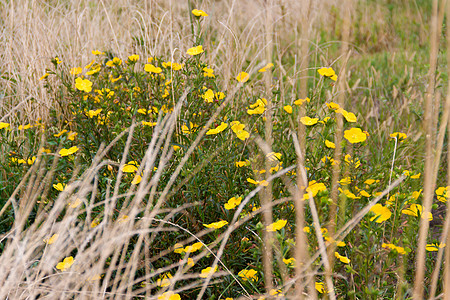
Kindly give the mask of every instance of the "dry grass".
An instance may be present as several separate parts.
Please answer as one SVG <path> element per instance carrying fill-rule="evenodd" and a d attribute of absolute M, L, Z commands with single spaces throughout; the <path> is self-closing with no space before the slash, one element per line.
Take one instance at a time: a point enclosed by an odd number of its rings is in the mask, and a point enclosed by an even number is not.
<path fill-rule="evenodd" d="M 391 109 L 398 113 L 395 117 L 383 115 L 388 106 L 380 102 L 376 84 L 382 81 L 379 69 L 369 69 L 355 82 L 351 72 L 362 72 L 353 62 L 368 54 L 390 51 L 400 42 L 384 16 L 389 13 L 386 7 L 373 1 L 363 4 L 348 0 L 342 12 L 334 1 L 268 1 L 206 0 L 200 3 L 193 1 L 141 1 L 133 0 L 67 1 L 0 0 L 0 74 L 0 120 L 18 124 L 50 119 L 49 110 L 55 107 L 55 95 L 46 92 L 39 78 L 44 74 L 50 59 L 57 56 L 69 66 L 83 66 L 89 63 L 91 50 L 98 49 L 122 57 L 136 53 L 144 57 L 159 56 L 175 61 L 195 43 L 197 29 L 191 21 L 190 8 L 198 7 L 210 13 L 202 28 L 208 64 L 223 75 L 220 83 L 228 92 L 228 99 L 204 128 L 185 155 L 162 193 L 156 193 L 162 171 L 149 178 L 149 173 L 156 165 L 161 171 L 173 154 L 169 145 L 184 98 L 176 99 L 178 108 L 160 122 L 141 164 L 144 174 L 142 183 L 122 195 L 118 194 L 121 172 L 115 186 L 109 186 L 104 202 L 93 204 L 97 187 L 96 174 L 102 165 L 118 163 L 103 160 L 110 144 L 99 150 L 90 168 L 79 175 L 51 206 L 46 205 L 45 198 L 51 186 L 52 173 L 45 173 L 38 159 L 6 204 L 14 208 L 15 220 L 13 230 L 0 237 L 8 242 L 0 257 L 0 299 L 72 298 L 83 299 L 114 298 L 153 297 L 150 284 L 134 291 L 133 286 L 142 281 L 150 281 L 171 269 L 175 282 L 198 276 L 185 273 L 187 258 L 164 269 L 153 270 L 147 266 L 144 277 L 131 276 L 141 264 L 149 265 L 158 258 L 149 256 L 147 250 L 160 232 L 175 230 L 185 231 L 191 237 L 182 243 L 198 241 L 211 230 L 192 233 L 170 221 L 172 215 L 198 203 L 189 203 L 174 210 L 163 207 L 176 179 L 207 129 L 241 86 L 232 86 L 229 79 L 242 70 L 255 71 L 257 67 L 275 57 L 279 66 L 276 74 L 266 73 L 263 85 L 246 86 L 246 90 L 263 89 L 261 94 L 270 95 L 272 85 L 282 85 L 281 104 L 295 96 L 296 91 L 303 98 L 309 94 L 310 74 L 308 66 L 339 65 L 345 73 L 332 93 L 326 95 L 327 99 L 337 98 L 340 106 L 349 106 L 358 101 L 365 111 L 361 112 L 364 125 L 373 127 L 373 135 L 381 141 L 393 126 L 419 138 L 426 134 L 427 140 L 425 157 L 424 212 L 430 211 L 444 140 L 450 106 L 445 104 L 439 138 L 435 135 L 441 98 L 435 83 L 440 82 L 438 58 L 439 37 L 443 14 L 438 15 L 438 0 L 434 1 L 435 6 L 427 96 L 422 96 L 422 88 L 415 83 L 412 76 L 403 78 L 407 92 L 400 95 L 394 84 L 393 94 L 398 100 Z M 296 278 L 290 279 L 284 270 L 285 287 L 295 286 L 297 298 L 317 298 L 312 278 L 316 270 L 310 262 L 319 255 L 327 270 L 326 282 L 330 290 L 329 299 L 335 299 L 333 287 L 333 249 L 326 249 L 312 198 L 310 197 L 315 230 L 320 247 L 311 259 L 305 246 L 298 245 L 296 256 L 298 262 Z M 273 195 L 270 187 L 255 189 L 240 205 L 228 230 L 202 252 L 193 258 L 197 260 L 211 253 L 215 258 L 213 267 L 220 264 L 227 238 L 246 220 L 237 220 L 241 209 L 259 191 L 262 206 L 263 225 L 272 224 Z M 297 240 L 303 240 L 304 205 L 302 191 L 296 187 L 308 185 L 304 167 L 304 129 L 300 126 L 295 138 L 297 161 L 297 183 L 285 182 L 293 197 L 296 204 Z M 328 227 L 338 240 L 347 235 L 379 200 L 402 181 L 398 180 L 349 221 L 336 224 L 337 206 L 333 206 Z M 426 240 L 429 225 L 425 218 L 421 223 L 420 241 L 414 298 L 422 299 Z M 271 260 L 279 247 L 270 232 L 264 238 L 266 249 L 264 256 L 265 285 L 268 291 L 274 287 Z M 429 20 L 411 3 L 404 15 L 418 20 L 420 43 L 425 44 Z M 208 284 L 220 280 L 221 273 L 215 273 L 213 277 L 195 281 L 174 291 L 179 292 L 195 288 L 200 289 L 199 300 L 203 296 Z M 265 140 L 256 141 L 264 154 L 272 152 L 272 120 L 269 109 L 266 117 Z M 78 255 L 72 271 L 54 274 L 54 267 L 61 259 L 75 251 Z M 410 126 L 416 121 L 411 118 L 413 101 L 425 107 L 424 129 Z M 104 207 L 104 218 L 97 227 L 90 229 L 92 212 L 99 207 Z M 337 205 L 339 170 L 337 166 L 334 171 L 331 197 Z M 51 248 L 41 242 L 56 233 L 60 236 Z M 123 223 L 112 222 L 111 217 L 114 211 L 121 216 L 130 216 Z M 41 201 L 36 219 L 28 222 L 36 201 Z M 85 203 L 85 209 L 65 207 L 78 199 Z M 450 257 L 448 248 L 439 252 L 443 265 Z M 342 139 L 342 117 L 335 138 L 337 146 Z M 433 289 L 435 293 L 439 274 L 439 264 L 433 277 Z M 443 298 L 447 297 L 450 277 L 447 272 Z M 143 207 L 139 203 L 146 195 L 150 195 L 149 205 Z M 359 98 L 359 89 L 366 89 L 373 93 Z M 127 203 L 120 211 L 114 210 L 121 199 Z M 334 159 L 341 160 L 343 154 L 338 146 Z M 126 163 L 128 153 L 126 148 L 119 169 Z M 330 42 L 319 44 L 320 33 Z M 267 160 L 259 162 L 269 169 L 271 163 Z M 131 136 L 133 126 L 122 134 Z M 446 230 L 440 239 L 449 241 Z M 265 174 L 268 182 L 276 177 Z M 102 282 L 96 277 L 105 272 Z M 241 286 L 243 295 L 251 295 Z M 275 175 L 282 178 L 286 170 Z M 439 156 L 432 154 L 437 146 Z M 166 249 L 161 256 L 174 250 Z"/>

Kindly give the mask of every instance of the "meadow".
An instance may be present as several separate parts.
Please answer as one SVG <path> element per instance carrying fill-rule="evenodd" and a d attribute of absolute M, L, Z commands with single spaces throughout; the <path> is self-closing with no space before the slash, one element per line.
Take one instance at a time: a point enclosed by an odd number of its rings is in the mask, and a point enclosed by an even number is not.
<path fill-rule="evenodd" d="M 0 299 L 378 299 L 449 299 L 450 295 L 448 192 L 450 163 L 449 125 L 450 97 L 447 93 L 450 55 L 449 6 L 445 0 L 318 1 L 306 0 L 197 0 L 147 1 L 127 0 L 72 1 L 68 0 L 0 0 L 0 239 Z"/>

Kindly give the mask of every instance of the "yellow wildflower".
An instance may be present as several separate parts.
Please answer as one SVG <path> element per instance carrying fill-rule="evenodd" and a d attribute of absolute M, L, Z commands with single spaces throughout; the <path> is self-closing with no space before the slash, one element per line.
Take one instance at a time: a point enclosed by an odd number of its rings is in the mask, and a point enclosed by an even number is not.
<path fill-rule="evenodd" d="M 300 119 L 300 121 L 301 123 L 307 126 L 311 126 L 317 123 L 319 119 L 317 118 L 311 118 L 307 116 L 305 116 Z"/>
<path fill-rule="evenodd" d="M 241 72 L 237 75 L 236 80 L 239 82 L 245 83 L 246 82 L 249 80 L 249 74 L 245 72 Z"/>
<path fill-rule="evenodd" d="M 78 151 L 80 149 L 76 146 L 74 146 L 68 149 L 66 149 L 64 148 L 59 151 L 59 154 L 62 156 L 67 156 L 72 154 Z"/>
<path fill-rule="evenodd" d="M 210 267 L 208 267 L 202 270 L 200 275 L 198 275 L 202 278 L 206 278 L 211 274 L 215 273 L 217 270 L 217 266 L 213 269 Z"/>
<path fill-rule="evenodd" d="M 334 149 L 335 148 L 335 144 L 333 142 L 326 140 L 325 139 L 325 143 L 326 147 Z"/>
<path fill-rule="evenodd" d="M 75 85 L 78 90 L 83 91 L 87 93 L 89 93 L 92 89 L 92 82 L 87 79 L 83 79 L 79 77 L 75 79 Z"/>
<path fill-rule="evenodd" d="M 156 67 L 152 64 L 145 64 L 144 70 L 147 72 L 152 73 L 158 74 L 162 72 L 162 69 L 160 67 Z"/>
<path fill-rule="evenodd" d="M 190 48 L 187 50 L 187 54 L 193 56 L 200 54 L 204 52 L 202 45 L 201 45 L 194 47 Z"/>
<path fill-rule="evenodd" d="M 196 16 L 197 17 L 207 17 L 208 15 L 207 13 L 202 10 L 197 9 L 193 9 L 192 12 L 192 14 Z"/>
<path fill-rule="evenodd" d="M 380 204 L 376 204 L 369 210 L 375 214 L 370 220 L 370 221 L 374 221 L 378 223 L 381 223 L 387 220 L 391 217 L 392 214 L 390 210 L 386 207 Z"/>
<path fill-rule="evenodd" d="M 292 106 L 288 105 L 284 106 L 283 108 L 287 113 L 292 114 Z"/>
<path fill-rule="evenodd" d="M 284 228 L 287 223 L 287 220 L 285 220 L 281 219 L 267 226 L 266 227 L 266 231 L 271 232 L 277 231 L 282 229 L 283 228 Z"/>
<path fill-rule="evenodd" d="M 57 264 L 56 268 L 62 271 L 64 271 L 70 268 L 74 262 L 74 260 L 72 256 L 68 256 L 70 257 L 67 257 L 61 262 Z"/>
<path fill-rule="evenodd" d="M 233 197 L 228 200 L 228 201 L 224 206 L 225 209 L 228 210 L 233 209 L 241 203 L 242 199 L 242 197 L 237 197 L 239 198 Z"/>
<path fill-rule="evenodd" d="M 335 257 L 341 261 L 342 262 L 346 264 L 349 264 L 350 262 L 350 258 L 349 260 L 346 256 L 342 256 L 337 252 L 335 252 Z"/>
<path fill-rule="evenodd" d="M 359 128 L 352 128 L 348 130 L 345 130 L 344 133 L 344 138 L 348 140 L 351 144 L 358 143 L 365 141 L 367 137 L 365 133 Z"/>
<path fill-rule="evenodd" d="M 244 269 L 239 272 L 238 275 L 243 281 L 251 280 L 256 282 L 258 279 L 257 275 L 257 271 L 253 269 Z"/>
<path fill-rule="evenodd" d="M 272 63 L 270 63 L 268 64 L 262 68 L 257 71 L 261 73 L 263 72 L 267 72 L 266 71 L 274 66 L 274 64 Z"/>
<path fill-rule="evenodd" d="M 223 220 L 221 221 L 216 222 L 209 224 L 204 224 L 202 225 L 206 227 L 207 228 L 213 228 L 218 229 L 228 224 L 228 222 Z"/>

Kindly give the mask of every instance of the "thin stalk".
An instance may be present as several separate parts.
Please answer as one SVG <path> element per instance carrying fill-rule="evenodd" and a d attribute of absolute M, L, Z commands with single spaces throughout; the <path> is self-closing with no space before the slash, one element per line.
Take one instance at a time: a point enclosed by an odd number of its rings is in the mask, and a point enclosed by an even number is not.
<path fill-rule="evenodd" d="M 428 85 L 426 95 L 424 112 L 424 127 L 426 143 L 426 152 L 424 176 L 423 215 L 427 216 L 431 210 L 433 195 L 433 182 L 434 140 L 434 135 L 432 123 L 433 122 L 434 92 L 436 65 L 437 67 L 438 43 L 438 0 L 433 0 L 431 28 L 431 37 L 430 42 L 431 46 L 430 57 L 430 67 L 428 75 Z M 423 299 L 423 295 L 425 271 L 426 245 L 429 226 L 429 221 L 426 216 L 425 218 L 421 218 L 420 225 L 416 259 L 417 263 L 414 288 L 413 299 L 418 300 Z"/>

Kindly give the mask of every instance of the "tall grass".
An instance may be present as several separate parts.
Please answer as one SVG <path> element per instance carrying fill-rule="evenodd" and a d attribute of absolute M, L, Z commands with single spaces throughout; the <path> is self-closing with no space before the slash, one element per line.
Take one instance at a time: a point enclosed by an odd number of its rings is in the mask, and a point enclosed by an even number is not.
<path fill-rule="evenodd" d="M 168 296 L 179 294 L 182 299 L 223 299 L 227 296 L 248 299 L 284 297 L 290 299 L 346 298 L 447 299 L 450 281 L 446 264 L 450 258 L 449 246 L 447 206 L 435 190 L 448 184 L 450 162 L 448 144 L 449 100 L 443 101 L 449 83 L 448 59 L 438 51 L 448 51 L 440 41 L 444 19 L 450 11 L 446 1 L 433 0 L 433 6 L 419 1 L 262 1 L 109 1 L 18 0 L 0 2 L 0 86 L 0 122 L 8 123 L 10 128 L 0 130 L 0 205 L 0 281 L 0 299 L 76 298 L 173 299 Z M 115 124 L 92 123 L 87 116 L 89 98 L 76 86 L 70 68 L 88 65 L 95 49 L 106 53 L 95 60 L 106 70 L 106 62 L 114 57 L 122 58 L 126 84 L 115 89 L 120 110 Z M 150 63 L 183 62 L 187 71 L 178 77 L 173 69 L 162 70 L 166 77 L 135 71 L 127 58 L 134 53 Z M 359 127 L 368 131 L 367 142 L 353 144 L 343 133 L 354 124 L 344 115 L 324 106 L 332 102 L 357 115 Z M 137 96 L 142 89 L 157 108 L 152 131 L 143 131 Z M 238 140 L 233 133 L 214 138 L 208 131 L 221 123 L 239 120 L 246 124 L 250 138 Z M 78 137 L 85 137 L 82 152 L 68 158 L 58 154 L 72 142 L 55 134 L 65 129 L 83 128 Z M 225 98 L 205 107 L 202 93 L 208 89 L 224 92 Z M 374 208 L 381 203 L 393 213 L 389 221 L 376 223 Z M 260 98 L 267 99 L 262 116 L 253 116 L 245 112 Z M 337 82 L 316 72 L 321 67 L 333 67 L 338 75 Z M 232 210 L 222 208 L 231 195 L 242 195 L 242 201 Z M 186 55 L 187 49 L 201 44 L 205 52 L 201 58 Z M 201 225 L 227 219 L 228 227 L 221 231 Z M 301 119 L 306 116 L 316 116 L 324 123 L 313 128 Z M 140 175 L 139 184 L 124 169 L 134 160 L 138 166 L 133 174 Z M 279 220 L 288 220 L 287 227 L 276 231 L 265 230 Z M 394 148 L 389 137 L 394 132 L 405 132 L 408 137 L 404 143 L 397 135 Z M 413 219 L 407 210 L 420 203 L 424 208 Z M 200 242 L 201 251 L 173 252 Z M 240 271 L 258 269 L 256 279 L 245 278 Z M 206 11 L 210 16 L 196 18 L 191 12 L 194 7 Z M 62 269 L 56 267 L 69 257 L 75 257 L 74 264 Z M 414 181 L 403 170 L 422 174 L 423 182 Z M 215 79 L 202 75 L 204 66 L 214 69 Z M 159 84 L 166 86 L 167 98 L 151 87 Z M 54 187 L 59 180 L 68 184 L 65 189 L 57 194 Z M 312 191 L 314 181 L 325 183 L 326 190 Z M 311 98 L 311 104 L 294 106 L 294 100 Z M 241 72 L 249 72 L 249 83 L 235 77 Z M 34 132 L 18 129 L 27 124 L 36 124 Z M 335 125 L 326 125 L 325 115 L 335 117 Z M 423 187 L 423 200 L 410 196 Z M 368 178 L 380 181 L 376 188 L 365 182 Z M 262 74 L 257 71 L 269 63 L 275 64 Z M 244 171 L 234 166 L 238 160 L 247 165 Z M 323 141 L 334 142 L 334 150 L 326 148 Z M 207 266 L 219 271 L 201 275 Z M 258 181 L 254 187 L 244 180 L 250 177 Z M 403 246 L 391 251 L 381 244 Z M 56 56 L 64 63 L 50 67 Z M 52 146 L 51 153 L 34 150 Z M 54 72 L 47 79 L 39 80 L 45 72 Z M 272 159 L 275 152 L 282 152 L 283 158 Z M 436 240 L 437 255 L 429 250 Z M 81 118 L 70 110 L 79 107 Z M 24 165 L 12 160 L 21 155 Z M 370 197 L 362 196 L 361 190 L 370 191 Z M 284 262 L 289 257 L 295 258 L 295 263 Z M 139 90 L 130 85 L 135 78 Z M 337 245 L 345 240 L 344 251 Z M 42 121 L 45 131 L 37 131 Z M 36 153 L 36 161 L 26 163 Z"/>

